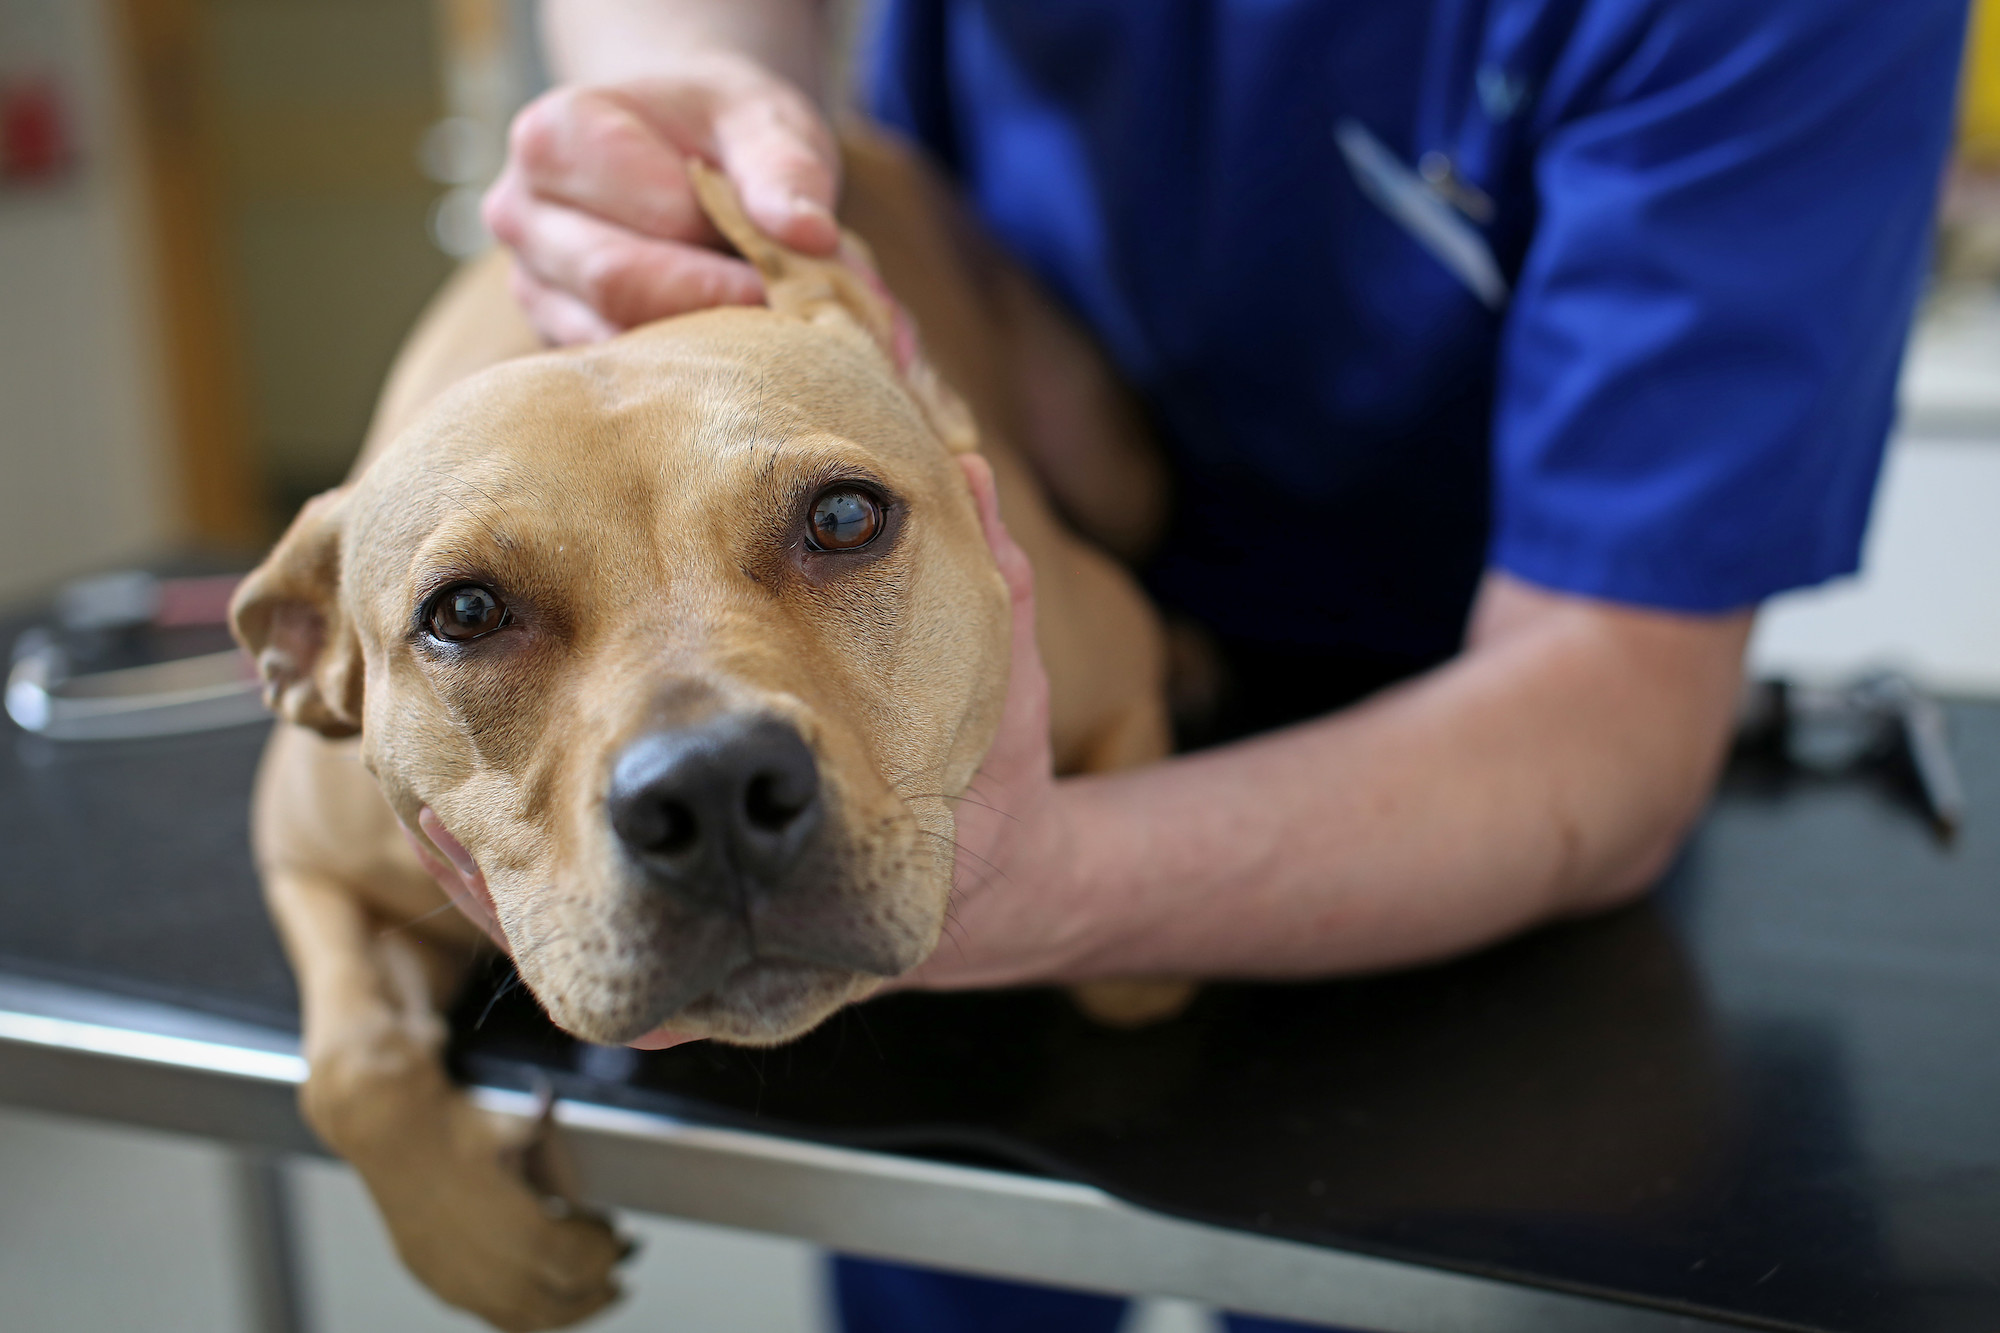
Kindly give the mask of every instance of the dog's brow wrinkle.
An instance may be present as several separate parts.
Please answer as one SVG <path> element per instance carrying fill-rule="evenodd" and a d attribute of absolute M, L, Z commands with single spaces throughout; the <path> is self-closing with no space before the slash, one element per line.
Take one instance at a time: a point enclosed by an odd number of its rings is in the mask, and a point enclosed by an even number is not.
<path fill-rule="evenodd" d="M 507 508 L 490 492 L 469 478 L 455 474 L 450 474 L 452 480 L 481 496 L 498 511 L 503 514 L 507 514 Z"/>
<path fill-rule="evenodd" d="M 495 531 L 490 520 L 476 510 L 450 488 L 457 486 L 462 486 L 480 495 L 504 515 L 508 512 L 497 499 L 469 479 L 447 470 L 441 470 L 436 474 L 444 484 L 439 490 L 443 497 L 460 508 L 482 528 L 490 539 L 503 549 L 509 549 L 507 542 Z"/>

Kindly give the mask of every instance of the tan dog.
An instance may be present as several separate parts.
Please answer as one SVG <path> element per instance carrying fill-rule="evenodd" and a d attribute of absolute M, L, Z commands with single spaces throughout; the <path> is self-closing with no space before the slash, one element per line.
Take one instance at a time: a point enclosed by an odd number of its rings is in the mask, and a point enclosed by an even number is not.
<path fill-rule="evenodd" d="M 809 260 L 756 235 L 719 179 L 694 169 L 709 216 L 765 276 L 771 308 L 714 310 L 665 321 L 592 348 L 540 354 L 494 260 L 473 266 L 444 293 L 402 354 L 353 480 L 310 504 L 237 596 L 234 621 L 283 717 L 258 781 L 254 838 L 269 901 L 302 986 L 307 1118 L 369 1183 L 407 1264 L 442 1297 L 508 1329 L 567 1324 L 612 1299 L 618 1240 L 593 1216 L 550 1210 L 528 1178 L 529 1144 L 474 1109 L 441 1071 L 441 1017 L 485 938 L 452 912 L 408 843 L 483 878 L 488 902 L 462 903 L 505 948 L 552 1018 L 587 1040 L 623 1043 L 660 1026 L 750 1045 L 785 1041 L 923 960 L 938 941 L 953 873 L 953 812 L 993 738 L 1005 691 L 1010 605 L 957 454 L 979 447 L 996 472 L 1009 527 L 1034 563 L 1058 768 L 1090 772 L 1153 760 L 1167 750 L 1159 632 L 1142 596 L 1116 565 L 1059 527 L 1007 439 L 1031 438 L 1051 454 L 1068 509 L 1119 544 L 1141 540 L 1158 494 L 1131 416 L 1089 344 L 954 223 L 943 193 L 897 150 L 850 143 L 844 220 L 867 238 L 929 339 L 930 362 L 852 244 L 847 262 Z M 1094 997 L 1112 1011 L 1153 995 L 1108 987 Z"/>

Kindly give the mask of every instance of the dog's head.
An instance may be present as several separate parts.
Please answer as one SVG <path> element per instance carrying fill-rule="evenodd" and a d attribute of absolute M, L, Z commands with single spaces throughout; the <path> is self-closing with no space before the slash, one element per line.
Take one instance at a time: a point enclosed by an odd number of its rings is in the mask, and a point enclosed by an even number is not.
<path fill-rule="evenodd" d="M 476 861 L 520 972 L 559 1023 L 592 1041 L 628 1041 L 661 1025 L 753 1044 L 785 1039 L 929 954 L 941 927 L 953 862 L 951 799 L 967 786 L 997 727 L 1007 662 L 1008 601 L 955 452 L 971 446 L 969 418 L 917 358 L 892 306 L 850 268 L 782 253 L 727 215 L 717 219 L 765 274 L 773 308 L 718 310 L 665 321 L 596 347 L 537 356 L 491 369 L 448 392 L 357 481 L 310 504 L 238 595 L 233 619 L 283 716 L 331 735 L 360 733 L 362 756 L 408 829 L 426 809 Z"/>

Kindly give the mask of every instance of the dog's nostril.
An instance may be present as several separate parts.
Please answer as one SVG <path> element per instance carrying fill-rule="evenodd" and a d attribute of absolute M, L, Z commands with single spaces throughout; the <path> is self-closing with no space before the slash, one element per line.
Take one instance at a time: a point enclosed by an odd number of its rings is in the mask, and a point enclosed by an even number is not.
<path fill-rule="evenodd" d="M 700 836 L 699 820 L 691 806 L 676 799 L 642 803 L 620 822 L 620 834 L 636 850 L 661 855 L 675 855 L 693 848 Z"/>
<path fill-rule="evenodd" d="M 795 779 L 796 775 L 766 772 L 753 777 L 745 790 L 745 814 L 754 827 L 772 833 L 780 833 L 797 818 L 811 802 L 814 793 Z"/>

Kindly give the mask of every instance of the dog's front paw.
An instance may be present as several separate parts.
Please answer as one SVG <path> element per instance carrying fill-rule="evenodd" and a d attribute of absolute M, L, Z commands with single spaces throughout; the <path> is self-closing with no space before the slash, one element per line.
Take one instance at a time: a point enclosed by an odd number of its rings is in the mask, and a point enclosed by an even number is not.
<path fill-rule="evenodd" d="M 562 1327 L 586 1318 L 619 1297 L 613 1271 L 628 1248 L 605 1221 L 536 1187 L 529 1176 L 547 1179 L 551 1126 L 486 1114 L 449 1083 L 429 1052 L 387 1034 L 316 1061 L 302 1099 L 308 1117 L 332 1147 L 354 1166 L 370 1189 L 405 1265 L 439 1297 L 508 1332 Z"/>
<path fill-rule="evenodd" d="M 587 1317 L 619 1298 L 614 1272 L 627 1247 L 602 1219 L 535 1190 L 524 1174 L 524 1164 L 534 1151 L 533 1130 L 484 1113 L 454 1090 L 425 1152 L 400 1151 L 375 1163 L 354 1163 L 373 1195 L 404 1262 L 437 1296 L 503 1330 L 555 1329 Z"/>
<path fill-rule="evenodd" d="M 441 1298 L 508 1332 L 562 1327 L 586 1318 L 619 1297 L 614 1271 L 628 1247 L 604 1220 L 558 1198 L 542 1196 L 524 1176 L 524 1164 L 537 1150 L 532 1135 L 547 1131 L 485 1114 L 454 1090 L 425 1153 L 398 1152 L 376 1163 L 355 1163 L 371 1189 L 404 1263 Z"/>

